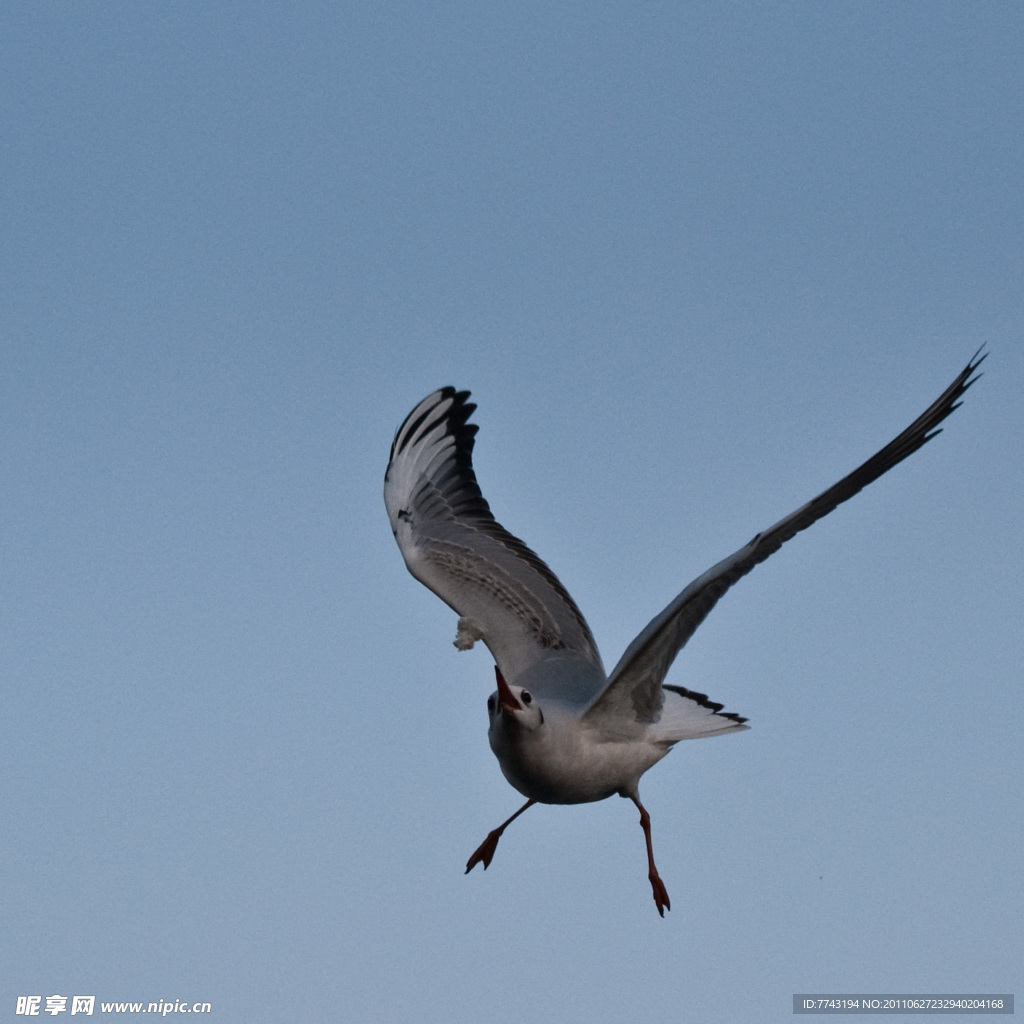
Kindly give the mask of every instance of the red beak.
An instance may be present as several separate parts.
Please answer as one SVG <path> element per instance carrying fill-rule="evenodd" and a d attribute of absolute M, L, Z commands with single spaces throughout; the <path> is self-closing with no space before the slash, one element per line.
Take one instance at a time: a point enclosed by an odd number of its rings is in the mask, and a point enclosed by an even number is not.
<path fill-rule="evenodd" d="M 497 681 L 498 693 L 498 705 L 499 711 L 512 711 L 521 710 L 523 706 L 513 694 L 497 666 L 495 666 L 495 672 Z"/>

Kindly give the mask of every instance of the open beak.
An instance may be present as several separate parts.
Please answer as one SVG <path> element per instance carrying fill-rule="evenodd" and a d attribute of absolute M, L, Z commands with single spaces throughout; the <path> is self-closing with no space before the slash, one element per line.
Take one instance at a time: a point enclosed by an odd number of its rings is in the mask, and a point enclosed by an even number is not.
<path fill-rule="evenodd" d="M 497 666 L 495 666 L 495 672 L 497 681 L 498 693 L 498 706 L 499 712 L 522 710 L 523 706 L 513 694 Z"/>

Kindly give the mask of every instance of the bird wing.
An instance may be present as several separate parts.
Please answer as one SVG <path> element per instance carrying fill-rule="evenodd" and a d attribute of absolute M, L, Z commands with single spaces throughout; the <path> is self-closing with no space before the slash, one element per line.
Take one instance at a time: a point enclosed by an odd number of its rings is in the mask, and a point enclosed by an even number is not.
<path fill-rule="evenodd" d="M 476 405 L 467 401 L 470 393 L 445 387 L 424 398 L 410 413 L 396 433 L 385 478 L 384 497 L 392 530 L 410 573 L 461 615 L 456 646 L 464 649 L 483 638 L 503 675 L 511 684 L 544 661 L 559 660 L 562 673 L 529 672 L 532 679 L 559 678 L 586 680 L 584 700 L 588 701 L 604 687 L 606 677 L 597 648 L 584 617 L 551 569 L 526 545 L 497 523 L 477 484 L 471 459 L 477 426 L 467 422 Z M 547 696 L 564 696 L 553 681 Z M 542 681 L 531 684 L 535 691 L 544 686 Z"/>
<path fill-rule="evenodd" d="M 814 523 L 924 445 L 941 430 L 937 426 L 958 407 L 963 394 L 977 378 L 974 373 L 985 358 L 980 349 L 952 383 L 928 409 L 891 442 L 847 476 L 749 542 L 690 583 L 631 643 L 610 675 L 608 685 L 586 713 L 584 720 L 596 725 L 602 719 L 606 725 L 613 721 L 657 722 L 665 700 L 662 683 L 674 659 L 727 589 L 798 533 Z"/>

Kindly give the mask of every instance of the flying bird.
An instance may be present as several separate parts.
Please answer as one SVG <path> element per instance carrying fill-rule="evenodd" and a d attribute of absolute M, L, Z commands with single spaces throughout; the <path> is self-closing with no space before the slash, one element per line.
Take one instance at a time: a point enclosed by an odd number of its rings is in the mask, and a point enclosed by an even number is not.
<path fill-rule="evenodd" d="M 477 426 L 468 421 L 475 408 L 468 392 L 445 386 L 426 397 L 409 414 L 394 436 L 383 494 L 392 530 L 409 571 L 459 614 L 455 646 L 464 651 L 482 639 L 494 658 L 497 688 L 488 699 L 489 742 L 506 780 L 528 800 L 488 836 L 467 861 L 467 873 L 478 863 L 488 868 L 504 829 L 534 803 L 571 804 L 598 801 L 617 794 L 636 804 L 646 844 L 648 875 L 659 915 L 671 908 L 668 893 L 654 862 L 649 814 L 639 799 L 639 779 L 679 741 L 746 730 L 746 719 L 700 693 L 663 682 L 674 659 L 726 590 L 791 539 L 924 445 L 940 431 L 939 424 L 956 409 L 986 356 L 979 350 L 940 397 L 902 433 L 854 471 L 696 578 L 632 641 L 610 674 L 606 674 L 593 636 L 578 606 L 546 563 L 496 521 L 478 486 L 471 461 Z"/>

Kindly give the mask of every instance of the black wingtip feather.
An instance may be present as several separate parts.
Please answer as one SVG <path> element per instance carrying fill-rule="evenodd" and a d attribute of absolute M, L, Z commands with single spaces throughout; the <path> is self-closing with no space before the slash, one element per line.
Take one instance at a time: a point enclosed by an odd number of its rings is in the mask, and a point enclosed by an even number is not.
<path fill-rule="evenodd" d="M 396 453 L 401 453 L 414 439 L 444 420 L 448 420 L 448 430 L 456 439 L 458 447 L 468 446 L 468 452 L 472 450 L 474 436 L 479 428 L 475 425 L 467 425 L 467 421 L 476 408 L 476 404 L 466 401 L 470 396 L 470 390 L 458 391 L 450 384 L 432 393 L 437 396 L 437 401 L 423 411 L 413 420 L 418 408 L 413 410 L 405 419 L 396 432 L 391 451 L 392 458 Z M 438 406 L 448 400 L 454 400 L 454 406 L 445 412 L 437 415 Z"/>

